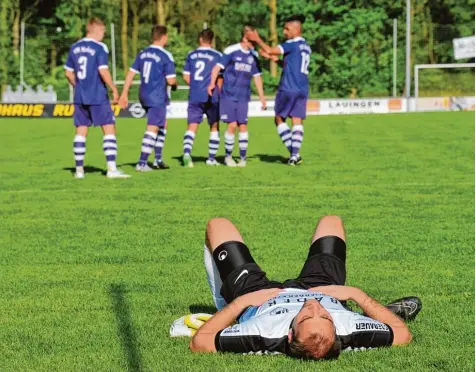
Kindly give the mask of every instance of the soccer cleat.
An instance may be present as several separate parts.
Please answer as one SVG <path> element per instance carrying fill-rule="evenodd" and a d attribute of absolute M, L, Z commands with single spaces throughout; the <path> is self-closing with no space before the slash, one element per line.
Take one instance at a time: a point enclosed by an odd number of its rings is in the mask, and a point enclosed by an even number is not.
<path fill-rule="evenodd" d="M 415 318 L 422 308 L 421 300 L 417 297 L 406 297 L 396 300 L 391 303 L 386 305 L 388 309 L 401 318 L 406 321 L 415 319 Z"/>
<path fill-rule="evenodd" d="M 225 165 L 229 167 L 236 167 L 237 165 L 237 164 L 234 159 L 230 156 L 226 156 L 224 161 Z"/>
<path fill-rule="evenodd" d="M 108 170 L 107 173 L 107 178 L 116 179 L 121 179 L 130 178 L 131 176 L 118 169 L 117 169 L 113 171 Z"/>
<path fill-rule="evenodd" d="M 187 154 L 183 155 L 183 163 L 184 167 L 193 168 L 194 166 L 191 155 L 190 154 Z"/>
<path fill-rule="evenodd" d="M 142 165 L 138 163 L 136 166 L 136 171 L 141 172 L 151 172 L 153 169 L 146 164 Z"/>
<path fill-rule="evenodd" d="M 297 164 L 297 159 L 295 157 L 291 157 L 288 161 L 288 163 L 287 164 L 291 166 L 296 166 Z"/>
<path fill-rule="evenodd" d="M 301 156 L 299 154 L 296 159 L 296 164 L 298 165 L 302 164 L 303 160 Z"/>
<path fill-rule="evenodd" d="M 221 164 L 215 159 L 207 159 L 206 161 L 206 165 L 213 166 L 220 166 Z"/>
<path fill-rule="evenodd" d="M 79 171 L 77 170 L 74 174 L 74 178 L 79 179 L 84 179 L 85 177 L 84 171 Z"/>
<path fill-rule="evenodd" d="M 246 167 L 247 163 L 245 159 L 241 159 L 237 165 L 239 167 Z"/>
<path fill-rule="evenodd" d="M 163 160 L 159 160 L 155 159 L 153 164 L 153 168 L 155 169 L 159 169 L 163 170 L 171 168 L 168 165 L 163 162 Z"/>

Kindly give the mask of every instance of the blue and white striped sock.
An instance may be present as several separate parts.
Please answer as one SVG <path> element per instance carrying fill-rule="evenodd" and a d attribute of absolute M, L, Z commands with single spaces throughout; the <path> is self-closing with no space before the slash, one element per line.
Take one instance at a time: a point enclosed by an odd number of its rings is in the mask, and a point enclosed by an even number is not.
<path fill-rule="evenodd" d="M 104 153 L 106 157 L 107 165 L 109 171 L 116 171 L 116 167 L 117 147 L 117 143 L 116 136 L 114 135 L 104 135 L 103 140 L 103 147 Z"/>
<path fill-rule="evenodd" d="M 86 150 L 86 137 L 79 135 L 74 136 L 73 148 L 75 163 L 76 168 L 82 168 L 84 165 L 84 161 Z"/>
<path fill-rule="evenodd" d="M 298 156 L 303 140 L 304 129 L 303 125 L 298 124 L 300 125 L 294 125 L 292 128 L 292 146 L 291 157 L 292 157 L 296 158 Z"/>
<path fill-rule="evenodd" d="M 247 151 L 248 147 L 249 137 L 248 132 L 240 132 L 238 136 L 239 138 L 239 142 L 240 156 L 241 160 L 246 160 Z"/>
<path fill-rule="evenodd" d="M 282 123 L 277 126 L 277 131 L 283 143 L 291 154 L 292 151 L 292 136 L 291 131 L 289 127 L 286 123 Z"/>
<path fill-rule="evenodd" d="M 235 135 L 227 132 L 225 132 L 225 153 L 226 157 L 228 157 L 232 155 L 233 150 L 235 142 Z"/>
<path fill-rule="evenodd" d="M 220 140 L 219 132 L 217 131 L 212 131 L 214 132 L 210 132 L 209 143 L 209 152 L 208 159 L 210 160 L 214 160 L 219 148 Z"/>
<path fill-rule="evenodd" d="M 155 158 L 158 162 L 162 161 L 162 153 L 165 141 L 165 139 L 167 131 L 165 128 L 160 128 L 158 133 L 157 138 L 155 145 Z"/>
<path fill-rule="evenodd" d="M 183 151 L 184 155 L 190 155 L 192 151 L 193 145 L 194 143 L 195 133 L 192 131 L 187 130 L 185 133 L 183 140 Z"/>

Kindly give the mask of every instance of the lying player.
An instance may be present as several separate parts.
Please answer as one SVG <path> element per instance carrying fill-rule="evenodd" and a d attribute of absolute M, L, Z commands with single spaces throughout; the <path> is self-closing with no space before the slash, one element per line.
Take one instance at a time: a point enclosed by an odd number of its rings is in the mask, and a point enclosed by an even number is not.
<path fill-rule="evenodd" d="M 219 117 L 218 90 L 215 89 L 212 96 L 208 96 L 207 89 L 210 83 L 212 69 L 217 63 L 221 61 L 222 54 L 211 47 L 214 35 L 212 31 L 207 29 L 201 32 L 199 38 L 200 46 L 188 54 L 184 67 L 183 76 L 186 83 L 190 86 L 189 93 L 187 115 L 188 115 L 187 122 L 188 126 L 184 136 L 183 145 L 183 165 L 190 168 L 194 167 L 191 155 L 193 145 L 198 126 L 203 121 L 203 115 L 206 114 L 210 126 L 209 153 L 206 164 L 212 166 L 221 165 L 216 161 L 215 157 L 219 147 L 220 138 L 218 125 Z"/>
<path fill-rule="evenodd" d="M 117 142 L 115 132 L 115 120 L 109 100 L 106 85 L 113 91 L 113 104 L 118 101 L 118 93 L 108 69 L 108 47 L 102 42 L 105 34 L 105 25 L 99 18 L 93 18 L 88 22 L 86 37 L 73 44 L 70 50 L 65 66 L 65 75 L 70 84 L 74 87 L 74 108 L 73 121 L 76 128 L 76 133 L 73 146 L 76 170 L 74 177 L 80 179 L 84 178 L 84 159 L 86 151 L 86 138 L 88 134 L 88 128 L 92 125 L 101 127 L 104 135 L 103 140 L 103 148 L 107 163 L 107 178 L 129 178 L 130 176 L 117 169 L 116 165 L 117 149 Z"/>
<path fill-rule="evenodd" d="M 302 25 L 304 21 L 304 17 L 300 16 L 293 16 L 286 20 L 283 33 L 287 41 L 275 47 L 271 47 L 262 40 L 256 31 L 251 31 L 246 33 L 246 37 L 250 40 L 258 44 L 262 49 L 261 55 L 275 61 L 276 56 L 283 55 L 283 68 L 277 94 L 275 100 L 275 122 L 279 136 L 287 148 L 290 154 L 288 164 L 292 166 L 299 164 L 302 160 L 299 154 L 303 139 L 304 132 L 303 121 L 306 117 L 306 107 L 308 95 L 308 70 L 310 59 L 311 49 L 302 36 Z M 286 123 L 287 117 L 291 117 L 292 131 Z"/>
<path fill-rule="evenodd" d="M 169 101 L 167 93 L 167 83 L 173 88 L 177 86 L 174 60 L 172 54 L 163 48 L 167 45 L 168 39 L 167 29 L 165 26 L 157 25 L 152 28 L 152 44 L 140 52 L 138 54 L 127 75 L 124 86 L 123 91 L 119 100 L 120 106 L 127 109 L 128 101 L 128 93 L 133 81 L 135 74 L 140 74 L 141 82 L 139 96 L 140 101 L 147 113 L 147 127 L 143 138 L 140 157 L 137 165 L 136 170 L 140 172 L 147 172 L 152 170 L 147 163 L 147 159 L 155 147 L 155 153 L 156 160 L 154 164 L 157 168 L 164 169 L 170 168 L 162 161 L 162 151 L 164 144 L 166 132 L 166 107 Z"/>
<path fill-rule="evenodd" d="M 224 70 L 223 77 L 224 79 L 222 89 L 220 93 L 220 119 L 228 125 L 225 135 L 225 164 L 230 167 L 245 167 L 249 136 L 247 127 L 248 117 L 248 104 L 250 100 L 251 92 L 250 86 L 252 77 L 253 78 L 263 109 L 266 109 L 266 101 L 264 97 L 263 84 L 257 55 L 252 45 L 244 35 L 251 27 L 244 27 L 242 34 L 242 38 L 240 43 L 232 45 L 226 48 L 222 59 L 212 70 L 210 85 L 208 87 L 208 93 L 211 97 L 216 86 L 216 80 L 221 70 Z M 239 129 L 239 137 L 240 161 L 237 165 L 232 156 L 235 140 L 235 131 L 238 125 Z"/>
<path fill-rule="evenodd" d="M 404 298 L 386 307 L 381 305 L 358 288 L 345 286 L 346 274 L 346 244 L 343 224 L 338 216 L 326 216 L 320 220 L 314 233 L 308 256 L 299 277 L 282 282 L 270 281 L 253 259 L 239 232 L 231 222 L 222 218 L 213 219 L 208 223 L 206 232 L 205 263 L 208 279 L 215 303 L 220 310 L 225 303 L 229 303 L 198 329 L 190 343 L 191 350 L 195 352 L 280 353 L 295 357 L 310 359 L 336 358 L 341 350 L 364 349 L 396 345 L 406 345 L 411 342 L 412 336 L 407 326 L 397 314 L 408 320 L 415 318 L 421 308 L 421 301 L 415 297 Z M 365 312 L 365 316 L 349 310 L 344 303 L 351 299 Z M 232 325 L 236 320 L 238 324 Z"/>

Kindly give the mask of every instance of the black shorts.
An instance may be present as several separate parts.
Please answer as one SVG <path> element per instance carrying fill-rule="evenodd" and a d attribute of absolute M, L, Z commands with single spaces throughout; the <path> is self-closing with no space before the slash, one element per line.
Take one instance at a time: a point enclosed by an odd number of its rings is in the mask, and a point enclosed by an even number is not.
<path fill-rule="evenodd" d="M 265 273 L 253 260 L 246 246 L 242 243 L 232 242 L 224 243 L 214 251 L 214 256 L 218 257 L 219 252 L 215 256 L 215 252 L 220 251 L 227 250 L 229 244 L 229 251 L 233 250 L 237 247 L 243 251 L 246 250 L 244 257 L 239 259 L 236 265 L 224 269 L 216 258 L 215 261 L 222 277 L 223 285 L 221 289 L 221 294 L 228 304 L 238 297 L 261 289 L 278 288 L 291 288 L 308 289 L 313 287 L 329 285 L 345 285 L 346 275 L 346 269 L 345 265 L 346 257 L 346 245 L 344 241 L 336 236 L 326 236 L 317 240 L 311 245 L 308 256 L 300 273 L 296 279 L 290 279 L 283 282 L 272 281 L 267 278 Z"/>

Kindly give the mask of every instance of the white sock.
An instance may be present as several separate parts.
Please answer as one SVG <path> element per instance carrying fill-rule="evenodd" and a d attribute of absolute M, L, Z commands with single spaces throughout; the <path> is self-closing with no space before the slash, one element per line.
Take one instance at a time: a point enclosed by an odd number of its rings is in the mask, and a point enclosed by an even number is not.
<path fill-rule="evenodd" d="M 221 310 L 227 304 L 225 300 L 221 295 L 220 292 L 222 285 L 222 281 L 217 267 L 215 263 L 212 255 L 210 251 L 206 245 L 204 245 L 204 261 L 207 274 L 207 282 L 208 280 L 210 290 L 211 290 L 214 302 L 218 310 Z"/>

